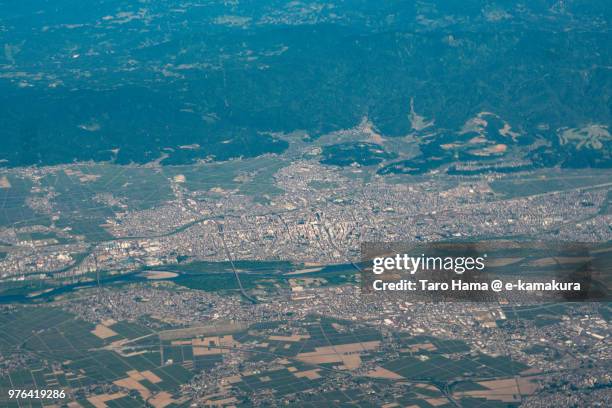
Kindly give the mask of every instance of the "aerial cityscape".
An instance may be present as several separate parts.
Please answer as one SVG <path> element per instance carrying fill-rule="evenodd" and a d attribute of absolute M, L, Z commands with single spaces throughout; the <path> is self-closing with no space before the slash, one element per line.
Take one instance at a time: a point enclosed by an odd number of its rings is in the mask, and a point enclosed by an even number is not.
<path fill-rule="evenodd" d="M 12 3 L 0 1 L 0 267 L 0 407 L 442 407 L 612 407 L 612 108 L 612 4 L 604 0 L 464 1 L 226 1 L 199 0 Z M 427 298 L 400 291 L 371 291 L 368 249 L 379 244 L 387 257 L 391 242 L 420 249 L 412 255 L 426 259 L 426 248 L 471 248 L 458 256 L 476 261 L 493 278 L 549 279 L 581 281 L 583 297 L 516 296 L 503 290 L 491 297 Z M 425 269 L 413 268 L 414 279 L 433 279 Z M 470 268 L 456 272 L 466 283 L 474 277 Z"/>

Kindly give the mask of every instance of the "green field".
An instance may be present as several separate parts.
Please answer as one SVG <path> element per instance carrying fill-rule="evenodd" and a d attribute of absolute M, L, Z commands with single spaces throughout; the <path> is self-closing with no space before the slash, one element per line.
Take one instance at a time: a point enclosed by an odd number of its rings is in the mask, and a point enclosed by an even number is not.
<path fill-rule="evenodd" d="M 8 389 L 65 389 L 68 395 L 66 401 L 79 399 L 72 391 L 86 387 L 112 382 L 126 377 L 128 371 L 135 370 L 140 371 L 151 370 L 163 380 L 156 384 L 150 384 L 153 392 L 163 390 L 174 394 L 180 385 L 188 381 L 194 373 L 177 364 L 163 365 L 158 346 L 154 345 L 143 354 L 124 356 L 112 351 L 101 349 L 115 340 L 130 339 L 150 334 L 151 330 L 134 323 L 120 322 L 111 327 L 119 334 L 103 340 L 91 333 L 95 325 L 77 319 L 72 315 L 57 308 L 49 307 L 22 307 L 15 310 L 4 311 L 0 316 L 0 353 L 4 356 L 25 352 L 33 356 L 26 368 L 11 371 L 0 380 L 0 406 L 12 406 L 13 402 L 7 400 Z M 137 407 L 142 405 L 142 401 L 130 395 L 107 405 Z M 38 407 L 38 401 L 21 400 L 21 407 L 31 403 Z"/>
<path fill-rule="evenodd" d="M 590 169 L 588 170 L 565 170 L 561 171 L 551 170 L 542 170 L 526 177 L 520 177 L 516 176 L 506 177 L 496 180 L 491 183 L 491 188 L 497 193 L 502 195 L 506 198 L 511 198 L 528 196 L 549 193 L 557 191 L 566 191 L 576 189 L 590 188 L 600 185 L 610 183 L 611 175 L 610 170 L 602 170 Z"/>
<path fill-rule="evenodd" d="M 384 395 L 395 382 L 385 379 L 373 379 L 338 369 L 338 363 L 313 363 L 300 359 L 299 354 L 313 351 L 321 347 L 377 341 L 387 345 L 380 349 L 360 353 L 361 362 L 383 367 L 401 375 L 406 379 L 435 386 L 400 384 L 404 389 L 391 400 L 403 404 L 429 407 L 428 398 L 445 399 L 442 390 L 449 385 L 456 392 L 480 389 L 477 380 L 514 377 L 529 367 L 506 356 L 495 357 L 473 351 L 464 341 L 394 332 L 383 335 L 379 329 L 362 323 L 316 315 L 310 315 L 298 320 L 270 320 L 252 324 L 246 330 L 232 334 L 244 359 L 240 365 L 246 369 L 252 364 L 271 364 L 257 372 L 247 371 L 232 387 L 244 405 L 249 406 L 249 396 L 261 392 L 270 392 L 277 398 L 290 397 L 299 392 L 305 400 L 303 406 L 331 406 L 357 400 L 368 402 L 370 394 L 360 385 L 368 383 L 368 389 Z M 0 379 L 0 406 L 16 406 L 6 399 L 7 389 L 65 389 L 68 393 L 66 401 L 78 401 L 84 406 L 91 406 L 86 399 L 97 393 L 100 386 L 124 379 L 133 371 L 150 371 L 161 380 L 153 383 L 146 378 L 139 382 L 152 393 L 166 391 L 178 399 L 180 387 L 190 381 L 195 374 L 223 367 L 228 361 L 223 354 L 195 355 L 191 345 L 160 339 L 156 332 L 135 321 L 119 321 L 108 326 L 117 334 L 103 339 L 93 334 L 94 324 L 88 323 L 61 309 L 49 306 L 19 306 L 4 308 L 0 314 L 0 354 L 5 357 L 25 353 L 31 357 L 25 365 L 11 370 Z M 528 319 L 536 322 L 562 310 L 554 305 L 544 307 L 504 308 L 509 320 Z M 143 406 L 139 394 L 131 391 L 127 396 L 108 402 L 107 406 L 128 407 Z M 271 335 L 290 336 L 296 332 L 309 337 L 295 342 L 269 338 Z M 293 372 L 317 369 L 319 378 L 297 377 Z M 347 385 L 342 390 L 328 389 L 329 381 L 337 381 L 339 375 Z M 477 398 L 461 398 L 461 405 L 470 406 L 484 401 Z M 553 350 L 534 347 L 524 352 L 549 355 Z M 388 354 L 387 346 L 390 339 L 398 347 L 394 353 Z M 21 406 L 38 406 L 38 401 L 20 401 Z M 117 349 L 109 346 L 116 341 L 128 342 Z M 285 365 L 279 365 L 279 359 L 285 360 Z M 486 406 L 497 406 L 495 400 Z M 434 347 L 421 348 L 424 343 Z"/>

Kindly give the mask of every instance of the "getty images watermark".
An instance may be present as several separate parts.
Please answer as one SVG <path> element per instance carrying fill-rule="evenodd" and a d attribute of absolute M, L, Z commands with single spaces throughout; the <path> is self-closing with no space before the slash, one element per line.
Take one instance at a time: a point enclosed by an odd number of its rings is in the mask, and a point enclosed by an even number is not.
<path fill-rule="evenodd" d="M 422 301 L 610 301 L 610 270 L 612 266 L 612 244 L 542 242 L 498 240 L 493 241 L 428 243 L 427 244 L 402 242 L 386 243 L 364 243 L 361 248 L 362 290 L 367 293 L 392 294 Z"/>

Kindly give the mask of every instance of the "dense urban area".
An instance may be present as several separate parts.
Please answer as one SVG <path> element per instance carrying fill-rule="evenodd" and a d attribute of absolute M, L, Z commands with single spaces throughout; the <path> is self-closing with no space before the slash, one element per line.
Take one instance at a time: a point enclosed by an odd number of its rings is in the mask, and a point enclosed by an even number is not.
<path fill-rule="evenodd" d="M 163 199 L 154 195 L 154 204 L 132 209 L 133 197 L 91 186 L 107 170 L 106 165 L 76 165 L 8 170 L 3 177 L 5 192 L 24 179 L 30 184 L 23 205 L 51 221 L 3 227 L 2 282 L 13 289 L 4 295 L 21 294 L 22 303 L 2 306 L 3 344 L 1 366 L 5 388 L 22 380 L 39 388 L 66 388 L 73 406 L 217 406 L 334 405 L 407 406 L 588 406 L 607 406 L 610 402 L 610 308 L 608 303 L 422 303 L 400 295 L 381 296 L 363 293 L 355 262 L 359 262 L 361 242 L 403 241 L 430 242 L 471 238 L 494 239 L 528 237 L 532 239 L 607 243 L 611 237 L 610 184 L 604 172 L 578 171 L 569 175 L 548 171 L 481 177 L 431 175 L 400 181 L 369 174 L 367 168 L 326 166 L 306 157 L 275 169 L 265 191 L 246 193 L 240 189 L 260 174 L 241 170 L 232 175 L 230 186 L 212 182 L 205 190 L 189 184 L 189 175 L 207 169 L 146 167 L 146 175 L 162 173 L 170 191 Z M 60 221 L 73 215 L 61 206 L 59 186 L 48 183 L 58 175 L 110 210 L 93 230 L 80 233 Z M 238 168 L 249 168 L 246 160 Z"/>

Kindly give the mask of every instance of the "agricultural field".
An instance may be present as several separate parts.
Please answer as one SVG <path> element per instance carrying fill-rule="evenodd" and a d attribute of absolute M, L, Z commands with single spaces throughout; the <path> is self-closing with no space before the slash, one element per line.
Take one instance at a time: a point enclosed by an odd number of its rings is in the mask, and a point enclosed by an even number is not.
<path fill-rule="evenodd" d="M 315 315 L 297 320 L 281 320 L 245 325 L 226 324 L 217 328 L 157 330 L 138 322 L 107 319 L 94 324 L 83 320 L 59 307 L 13 306 L 1 310 L 0 319 L 0 353 L 2 357 L 1 404 L 8 407 L 43 406 L 52 401 L 22 400 L 19 404 L 6 398 L 9 389 L 63 389 L 67 395 L 62 401 L 85 407 L 139 407 L 146 403 L 154 407 L 175 407 L 188 405 L 195 378 L 206 379 L 211 386 L 210 395 L 196 394 L 209 404 L 248 406 L 262 393 L 290 401 L 299 395 L 304 406 L 341 405 L 357 400 L 370 402 L 374 406 L 382 401 L 426 407 L 453 406 L 451 398 L 469 406 L 485 401 L 507 407 L 517 403 L 517 395 L 534 392 L 538 385 L 525 376 L 520 389 L 508 393 L 506 379 L 520 378 L 527 366 L 510 358 L 476 353 L 463 341 L 397 332 L 386 333 L 365 324 Z M 529 318 L 529 310 L 515 310 Z"/>

